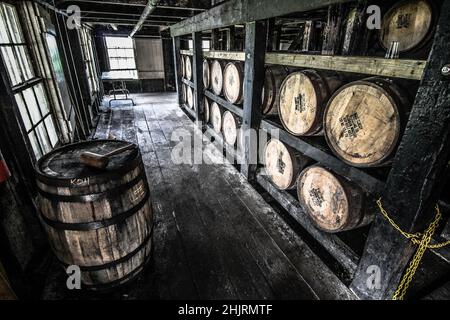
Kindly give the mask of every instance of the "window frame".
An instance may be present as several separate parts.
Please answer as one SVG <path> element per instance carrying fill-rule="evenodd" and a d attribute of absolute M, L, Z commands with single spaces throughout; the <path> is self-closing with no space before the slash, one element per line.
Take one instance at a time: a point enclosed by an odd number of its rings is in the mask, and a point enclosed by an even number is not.
<path fill-rule="evenodd" d="M 132 47 L 109 47 L 108 44 L 107 38 L 128 38 L 127 36 L 109 35 L 105 35 L 104 37 L 106 52 L 108 59 L 109 70 L 112 71 L 120 71 L 133 70 L 137 70 L 136 56 L 136 52 L 135 43 L 133 38 L 131 38 L 132 43 Z M 111 65 L 111 61 L 112 59 L 117 60 L 122 59 L 126 60 L 130 60 L 132 59 L 134 64 L 134 68 L 113 68 Z M 117 56 L 111 57 L 110 54 L 110 50 L 115 50 L 113 49 L 120 50 L 133 50 L 133 57 L 127 56 Z"/>

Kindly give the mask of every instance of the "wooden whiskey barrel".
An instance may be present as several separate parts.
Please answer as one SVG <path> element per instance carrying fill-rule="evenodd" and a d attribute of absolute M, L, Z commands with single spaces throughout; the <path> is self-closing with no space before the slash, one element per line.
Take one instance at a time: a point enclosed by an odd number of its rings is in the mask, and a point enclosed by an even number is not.
<path fill-rule="evenodd" d="M 243 63 L 239 62 L 229 62 L 225 67 L 223 77 L 224 78 L 223 83 L 223 90 L 225 98 L 230 102 L 234 104 L 238 104 L 242 103 L 243 99 L 243 79 L 244 81 L 243 74 Z"/>
<path fill-rule="evenodd" d="M 392 42 L 399 42 L 399 52 L 405 52 L 418 50 L 429 42 L 431 39 L 436 20 L 436 14 L 431 2 L 423 0 L 407 0 L 396 3 L 383 17 L 382 24 L 379 35 L 380 42 L 385 49 L 389 49 Z"/>
<path fill-rule="evenodd" d="M 212 125 L 214 129 L 217 133 L 220 133 L 222 128 L 222 113 L 220 108 L 216 102 L 214 102 L 211 104 L 210 111 L 210 120 Z"/>
<path fill-rule="evenodd" d="M 365 225 L 371 221 L 372 216 L 369 210 L 364 210 L 364 202 L 365 196 L 362 190 L 328 170 L 320 166 L 315 165 L 307 168 L 302 171 L 298 178 L 297 189 L 298 198 L 302 207 L 317 227 L 326 232 L 337 232 L 354 229 Z"/>
<path fill-rule="evenodd" d="M 182 78 L 186 78 L 186 71 L 185 60 L 185 56 L 183 55 L 181 55 L 180 61 L 180 65 Z"/>
<path fill-rule="evenodd" d="M 283 190 L 295 188 L 297 178 L 302 169 L 308 165 L 311 161 L 311 160 L 295 150 L 281 142 L 280 140 L 272 138 L 266 145 L 264 153 L 265 157 L 265 166 L 266 172 L 276 187 Z"/>
<path fill-rule="evenodd" d="M 219 60 L 215 60 L 212 62 L 211 69 L 211 87 L 214 94 L 219 96 L 222 92 L 223 86 L 223 74 L 224 62 L 223 62 Z"/>
<path fill-rule="evenodd" d="M 345 162 L 351 165 L 362 167 L 378 166 L 386 162 L 396 148 L 400 134 L 404 110 L 410 103 L 407 92 L 405 92 L 392 81 L 388 79 L 376 78 L 370 78 L 351 83 L 338 90 L 330 100 L 324 115 L 324 124 L 326 140 L 334 153 Z"/>
<path fill-rule="evenodd" d="M 204 111 L 205 121 L 207 124 L 210 120 L 210 104 L 208 98 L 204 97 Z"/>
<path fill-rule="evenodd" d="M 0 263 L 0 299 L 1 301 L 6 300 L 17 300 L 17 298 L 11 286 L 5 270 L 1 262 Z"/>
<path fill-rule="evenodd" d="M 83 288 L 97 290 L 107 289 L 126 283 L 136 276 L 143 268 L 150 256 L 152 245 L 153 218 L 148 186 L 140 152 L 137 146 L 133 149 L 111 157 L 106 170 L 98 170 L 82 165 L 79 160 L 81 153 L 87 151 L 101 154 L 105 154 L 128 144 L 128 142 L 113 140 L 96 140 L 68 145 L 53 151 L 41 158 L 36 165 L 36 171 L 40 217 L 49 238 L 51 246 L 56 256 L 63 266 L 76 265 L 80 267 Z"/>
<path fill-rule="evenodd" d="M 231 145 L 235 145 L 237 141 L 238 137 L 239 130 L 241 126 L 243 120 L 228 110 L 224 112 L 223 117 L 223 123 L 222 127 L 224 139 L 227 144 Z"/>
<path fill-rule="evenodd" d="M 209 90 L 210 84 L 211 73 L 209 61 L 206 59 L 204 59 L 203 64 L 202 75 L 204 88 Z"/>
<path fill-rule="evenodd" d="M 330 96 L 342 83 L 337 75 L 329 73 L 320 73 L 314 70 L 305 70 L 293 73 L 286 77 L 281 86 L 279 101 L 279 115 L 282 123 L 286 130 L 290 133 L 297 136 L 304 136 L 318 134 L 322 129 L 323 111 Z"/>
<path fill-rule="evenodd" d="M 187 86 L 187 105 L 192 109 L 194 109 L 194 103 L 193 88 L 189 86 Z"/>
<path fill-rule="evenodd" d="M 279 104 L 279 94 L 282 82 L 287 77 L 288 73 L 286 68 L 282 66 L 267 66 L 265 70 L 265 76 L 263 89 L 262 94 L 262 113 L 265 115 L 272 115 L 278 114 Z"/>
<path fill-rule="evenodd" d="M 188 80 L 192 80 L 192 58 L 190 56 L 186 55 L 185 58 L 185 69 L 186 77 Z"/>

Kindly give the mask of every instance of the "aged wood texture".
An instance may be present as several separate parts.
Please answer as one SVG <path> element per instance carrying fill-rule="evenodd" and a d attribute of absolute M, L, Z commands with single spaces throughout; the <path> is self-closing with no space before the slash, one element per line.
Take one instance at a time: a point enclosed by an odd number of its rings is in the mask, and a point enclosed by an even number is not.
<path fill-rule="evenodd" d="M 214 60 L 212 63 L 211 68 L 211 86 L 212 90 L 215 95 L 220 95 L 222 94 L 223 84 L 223 71 L 225 64 L 223 61 L 218 60 Z"/>
<path fill-rule="evenodd" d="M 112 157 L 106 170 L 100 172 L 86 167 L 79 163 L 79 157 L 82 152 L 88 151 L 100 154 L 105 154 L 127 144 L 123 141 L 111 140 L 97 140 L 97 141 L 71 145 L 59 149 L 40 159 L 37 168 L 37 183 L 39 191 L 39 207 L 42 221 L 49 238 L 53 250 L 58 259 L 64 266 L 77 265 L 81 268 L 83 285 L 87 288 L 99 290 L 116 286 L 127 282 L 138 274 L 144 267 L 150 255 L 152 244 L 151 238 L 153 221 L 147 181 L 139 149 L 134 149 Z M 123 137 L 127 137 L 125 129 Z"/>
<path fill-rule="evenodd" d="M 386 162 L 395 150 L 401 133 L 403 120 L 411 102 L 409 101 L 408 94 L 393 82 L 385 79 L 377 78 L 371 78 L 351 83 L 342 88 L 331 98 L 324 115 L 324 129 L 328 144 L 335 154 L 345 162 L 352 165 L 362 167 L 378 166 Z"/>
<path fill-rule="evenodd" d="M 214 129 L 217 133 L 221 133 L 222 125 L 222 112 L 219 106 L 216 102 L 213 102 L 210 107 L 210 111 L 211 123 Z"/>
<path fill-rule="evenodd" d="M 228 110 L 224 112 L 223 117 L 223 124 L 222 129 L 223 133 L 224 141 L 230 145 L 235 145 L 238 139 L 238 136 L 241 131 L 240 128 L 243 120 Z"/>
<path fill-rule="evenodd" d="M 195 119 L 198 121 L 203 121 L 203 104 L 202 106 L 203 99 L 203 95 L 204 87 L 202 79 L 203 77 L 203 64 L 202 33 L 193 33 L 192 37 L 193 41 L 193 48 L 194 56 L 192 57 L 193 61 L 193 75 L 194 89 L 193 94 L 194 96 L 193 107 L 195 111 Z"/>
<path fill-rule="evenodd" d="M 423 229 L 435 215 L 433 208 L 442 187 L 443 181 L 439 178 L 443 173 L 447 164 L 450 148 L 449 138 L 450 114 L 450 91 L 449 78 L 444 77 L 441 73 L 442 67 L 450 62 L 450 51 L 448 47 L 450 40 L 450 0 L 444 0 L 432 49 L 425 73 L 414 102 L 406 129 L 396 155 L 385 189 L 383 200 L 386 209 L 399 226 L 407 232 L 415 232 Z M 411 243 L 400 234 L 385 220 L 381 216 L 377 216 L 370 231 L 363 256 L 351 288 L 360 298 L 373 299 L 383 299 L 390 298 L 397 287 L 403 272 L 415 248 Z M 377 265 L 381 271 L 380 287 L 376 288 L 367 288 L 367 268 L 372 265 Z"/>
<path fill-rule="evenodd" d="M 286 77 L 281 85 L 279 97 L 279 113 L 280 119 L 284 127 L 293 135 L 300 136 L 312 135 L 318 133 L 322 130 L 322 119 L 324 110 L 328 100 L 336 89 L 342 84 L 341 80 L 335 75 L 321 74 L 313 70 L 305 70 L 293 73 Z"/>
<path fill-rule="evenodd" d="M 202 77 L 203 83 L 205 89 L 209 89 L 211 81 L 210 82 L 211 77 L 210 62 L 206 59 L 204 59 L 203 62 L 203 73 Z"/>
<path fill-rule="evenodd" d="M 262 96 L 262 114 L 267 115 L 278 114 L 279 110 L 279 93 L 281 85 L 284 79 L 288 74 L 286 68 L 282 66 L 266 66 L 265 73 L 265 77 Z"/>
<path fill-rule="evenodd" d="M 223 90 L 225 98 L 230 102 L 234 104 L 238 104 L 242 103 L 243 99 L 243 88 L 244 72 L 243 68 L 244 68 L 243 64 L 239 62 L 230 62 L 224 67 L 223 78 L 224 76 L 223 83 Z"/>
<path fill-rule="evenodd" d="M 305 211 L 318 227 L 326 232 L 338 232 L 353 229 L 365 225 L 370 222 L 370 215 L 365 215 L 364 207 L 365 203 L 365 196 L 361 189 L 351 184 L 343 178 L 320 166 L 312 166 L 303 170 L 298 179 L 297 186 L 297 193 L 300 202 Z"/>
<path fill-rule="evenodd" d="M 284 190 L 294 188 L 297 182 L 297 178 L 302 169 L 312 161 L 294 149 L 286 145 L 277 139 L 272 139 L 265 145 L 264 156 L 265 168 L 266 172 L 272 181 L 279 189 Z"/>

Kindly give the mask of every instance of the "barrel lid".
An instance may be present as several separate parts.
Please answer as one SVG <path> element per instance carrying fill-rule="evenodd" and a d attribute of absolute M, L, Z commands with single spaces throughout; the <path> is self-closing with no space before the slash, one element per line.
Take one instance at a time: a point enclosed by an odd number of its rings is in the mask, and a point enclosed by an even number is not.
<path fill-rule="evenodd" d="M 212 62 L 211 69 L 211 80 L 210 78 L 211 83 L 211 87 L 213 91 L 214 94 L 219 95 L 220 95 L 222 91 L 223 81 L 222 67 L 221 62 L 218 61 L 220 60 L 215 60 Z"/>
<path fill-rule="evenodd" d="M 135 149 L 129 150 L 117 155 L 111 157 L 107 167 L 103 170 L 100 170 L 86 166 L 80 163 L 80 155 L 84 152 L 93 152 L 101 155 L 106 154 L 129 144 L 129 142 L 118 140 L 93 140 L 67 145 L 57 149 L 41 157 L 36 166 L 37 179 L 45 183 L 61 180 L 65 181 L 78 180 L 89 178 L 100 178 L 104 179 L 111 175 L 120 172 L 127 172 L 137 166 L 138 152 L 139 150 L 135 144 Z"/>
<path fill-rule="evenodd" d="M 399 51 L 402 52 L 408 51 L 423 43 L 430 32 L 432 28 L 433 18 L 433 10 L 428 1 L 420 0 L 408 0 L 396 4 L 384 15 L 380 32 L 380 40 L 384 48 L 388 49 L 393 41 L 400 43 L 399 44 Z"/>
<path fill-rule="evenodd" d="M 227 100 L 233 103 L 235 103 L 239 101 L 241 97 L 242 93 L 242 81 L 241 76 L 242 78 L 240 67 L 237 63 L 231 62 L 226 65 L 224 72 L 224 94 Z"/>
<path fill-rule="evenodd" d="M 213 102 L 210 107 L 210 119 L 214 129 L 217 133 L 220 133 L 222 128 L 222 116 L 220 108 L 216 102 Z"/>
<path fill-rule="evenodd" d="M 223 116 L 223 129 L 224 139 L 228 144 L 233 145 L 234 145 L 237 139 L 237 132 L 238 130 L 235 117 L 234 116 L 230 111 L 225 111 L 224 115 Z"/>
<path fill-rule="evenodd" d="M 308 134 L 312 129 L 317 121 L 317 116 L 319 112 L 318 108 L 319 98 L 316 91 L 316 87 L 307 73 L 301 72 L 296 72 L 289 75 L 283 82 L 280 92 L 280 101 L 279 106 L 280 118 L 285 128 L 291 133 L 295 135 L 301 135 Z"/>
<path fill-rule="evenodd" d="M 289 188 L 292 184 L 294 178 L 294 171 L 291 153 L 283 143 L 277 139 L 272 138 L 267 144 L 265 148 L 265 162 L 266 172 L 269 176 L 273 183 L 280 189 L 284 190 Z"/>
<path fill-rule="evenodd" d="M 399 106 L 381 80 L 373 79 L 355 81 L 343 87 L 334 94 L 325 110 L 324 123 L 326 138 L 329 145 L 333 150 L 344 162 L 356 166 L 365 167 L 377 165 L 384 161 L 390 154 L 397 144 L 400 130 L 400 123 Z"/>
<path fill-rule="evenodd" d="M 313 166 L 305 169 L 300 175 L 298 181 L 298 197 L 304 209 L 319 228 L 329 231 L 336 231 L 341 229 L 347 223 L 349 216 L 349 204 L 347 195 L 343 186 L 337 177 L 325 168 L 318 166 Z"/>

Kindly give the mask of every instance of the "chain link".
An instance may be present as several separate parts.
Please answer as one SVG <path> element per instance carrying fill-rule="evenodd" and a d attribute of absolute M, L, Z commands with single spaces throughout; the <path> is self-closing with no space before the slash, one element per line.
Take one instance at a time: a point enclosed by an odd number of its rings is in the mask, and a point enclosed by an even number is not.
<path fill-rule="evenodd" d="M 419 246 L 411 261 L 392 299 L 395 300 L 403 300 L 411 282 L 424 254 L 428 248 L 436 249 L 437 248 L 441 248 L 445 246 L 450 245 L 450 241 L 430 245 L 431 239 L 437 228 L 442 217 L 442 214 L 437 204 L 436 207 L 436 215 L 434 219 L 423 234 L 418 232 L 413 234 L 403 231 L 388 214 L 384 209 L 380 198 L 377 202 L 377 204 L 382 214 L 396 230 L 400 232 L 405 237 L 411 240 L 415 244 Z"/>

